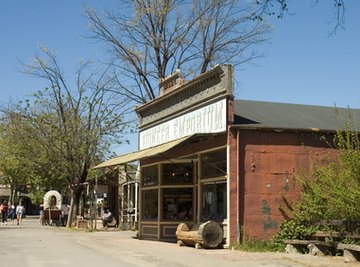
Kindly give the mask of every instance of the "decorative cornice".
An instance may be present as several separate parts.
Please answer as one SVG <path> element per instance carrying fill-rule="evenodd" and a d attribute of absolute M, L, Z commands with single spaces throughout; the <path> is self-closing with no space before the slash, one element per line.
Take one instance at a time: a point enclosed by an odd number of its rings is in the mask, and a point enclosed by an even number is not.
<path fill-rule="evenodd" d="M 229 95 L 233 96 L 233 84 L 232 80 L 233 76 L 233 67 L 230 65 L 218 65 L 209 71 L 189 81 L 167 93 L 139 107 L 134 108 L 139 118 L 139 126 L 140 130 L 150 127 L 162 121 L 178 116 L 187 112 L 190 110 L 202 105 L 207 102 L 222 98 Z"/>

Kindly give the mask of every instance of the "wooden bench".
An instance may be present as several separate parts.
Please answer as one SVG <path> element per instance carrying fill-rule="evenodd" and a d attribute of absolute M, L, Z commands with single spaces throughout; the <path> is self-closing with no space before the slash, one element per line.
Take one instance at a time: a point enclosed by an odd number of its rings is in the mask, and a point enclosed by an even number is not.
<path fill-rule="evenodd" d="M 308 251 L 310 255 L 334 255 L 337 249 L 343 251 L 344 259 L 345 262 L 352 261 L 359 261 L 359 251 L 360 245 L 348 244 L 341 243 L 345 239 L 352 240 L 356 241 L 360 239 L 360 234 L 355 233 L 356 229 L 360 226 L 360 221 L 333 220 L 329 220 L 327 221 L 321 221 L 312 224 L 317 225 L 322 225 L 335 230 L 331 231 L 318 231 L 313 234 L 308 240 L 285 240 L 283 241 L 286 246 L 285 251 L 288 253 L 304 253 Z M 338 231 L 343 230 L 345 231 Z"/>
<path fill-rule="evenodd" d="M 286 253 L 304 253 L 309 250 L 309 254 L 314 256 L 318 255 L 319 256 L 332 255 L 334 252 L 336 248 L 336 243 L 334 242 L 315 240 L 298 240 L 294 239 L 296 240 L 283 240 L 284 244 L 286 244 L 286 248 L 285 249 Z"/>
<path fill-rule="evenodd" d="M 343 256 L 344 262 L 355 262 L 360 261 L 360 245 L 347 244 L 339 243 L 337 247 L 338 250 L 343 250 Z"/>
<path fill-rule="evenodd" d="M 334 240 L 340 240 L 345 238 L 350 239 L 360 239 L 360 234 L 350 232 L 344 231 L 346 232 L 330 231 L 318 231 L 312 236 L 319 239 L 325 239 L 330 238 Z"/>

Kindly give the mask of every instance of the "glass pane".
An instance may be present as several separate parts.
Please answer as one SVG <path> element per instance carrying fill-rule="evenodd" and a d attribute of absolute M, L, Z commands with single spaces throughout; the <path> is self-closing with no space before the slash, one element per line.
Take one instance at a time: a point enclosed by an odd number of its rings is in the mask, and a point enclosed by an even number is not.
<path fill-rule="evenodd" d="M 158 165 L 152 165 L 154 166 L 150 166 L 142 168 L 142 177 L 143 177 L 142 181 L 142 185 L 145 186 L 150 186 L 157 185 L 158 183 Z"/>
<path fill-rule="evenodd" d="M 193 205 L 193 188 L 168 188 L 163 190 L 163 219 L 170 220 L 193 220 L 193 213 L 192 209 Z"/>
<path fill-rule="evenodd" d="M 142 206 L 142 219 L 145 220 L 157 220 L 158 218 L 158 191 L 159 190 L 156 189 L 152 190 L 144 190 L 142 193 L 143 197 Z"/>
<path fill-rule="evenodd" d="M 206 184 L 202 186 L 202 200 L 201 221 L 213 220 L 218 221 L 223 221 L 227 216 L 227 196 L 226 183 L 222 182 L 223 183 Z"/>
<path fill-rule="evenodd" d="M 209 153 L 203 154 L 201 157 L 201 178 L 208 178 L 212 177 L 225 176 L 227 173 L 226 150 L 224 150 L 226 149 L 220 150 Z"/>
<path fill-rule="evenodd" d="M 176 184 L 192 184 L 193 182 L 193 164 L 191 163 L 175 163 L 173 164 L 163 164 L 163 184 L 169 185 Z"/>

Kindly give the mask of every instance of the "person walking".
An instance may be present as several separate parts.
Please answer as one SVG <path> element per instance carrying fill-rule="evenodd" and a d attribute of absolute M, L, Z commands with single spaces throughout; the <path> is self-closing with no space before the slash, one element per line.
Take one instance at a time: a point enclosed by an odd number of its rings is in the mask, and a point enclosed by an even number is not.
<path fill-rule="evenodd" d="M 13 224 L 16 217 L 16 202 L 14 202 L 14 203 L 10 205 L 9 215 L 10 221 L 11 219 L 11 224 Z"/>
<path fill-rule="evenodd" d="M 61 206 L 61 213 L 62 211 L 61 222 L 62 226 L 64 226 L 65 227 L 67 223 L 69 211 L 69 207 L 67 203 L 65 201 Z"/>
<path fill-rule="evenodd" d="M 41 204 L 40 202 L 39 209 L 39 224 L 43 225 L 41 224 L 43 224 L 44 214 L 44 206 L 43 201 Z"/>
<path fill-rule="evenodd" d="M 22 219 L 24 212 L 24 208 L 21 204 L 21 202 L 16 208 L 17 224 L 18 225 L 20 225 L 22 223 Z"/>
<path fill-rule="evenodd" d="M 8 212 L 9 208 L 8 203 L 7 201 L 4 201 L 0 207 L 0 208 L 2 215 L 2 223 L 3 225 L 7 225 L 7 220 Z"/>

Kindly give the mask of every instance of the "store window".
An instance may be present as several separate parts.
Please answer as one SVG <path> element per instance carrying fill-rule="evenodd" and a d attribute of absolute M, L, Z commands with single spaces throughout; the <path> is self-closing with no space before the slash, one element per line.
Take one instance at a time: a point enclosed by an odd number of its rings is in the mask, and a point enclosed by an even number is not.
<path fill-rule="evenodd" d="M 202 185 L 202 200 L 201 219 L 202 221 L 213 220 L 221 222 L 227 217 L 227 191 L 226 180 L 221 182 L 207 183 Z"/>
<path fill-rule="evenodd" d="M 145 186 L 153 186 L 158 185 L 158 165 L 154 165 L 150 166 L 142 168 L 142 185 Z"/>
<path fill-rule="evenodd" d="M 163 180 L 162 184 L 166 185 L 183 184 L 192 184 L 194 175 L 193 174 L 193 163 L 188 162 L 190 163 L 181 163 L 163 164 Z"/>
<path fill-rule="evenodd" d="M 227 162 L 226 149 L 221 149 L 223 150 L 219 150 L 204 154 L 201 157 L 201 178 L 210 178 L 214 177 L 225 176 L 227 173 Z"/>
<path fill-rule="evenodd" d="M 163 219 L 168 220 L 193 220 L 193 188 L 167 188 L 163 190 Z"/>
<path fill-rule="evenodd" d="M 142 193 L 142 219 L 145 220 L 157 220 L 158 218 L 158 191 L 157 189 L 153 189 L 151 190 L 143 190 Z"/>

